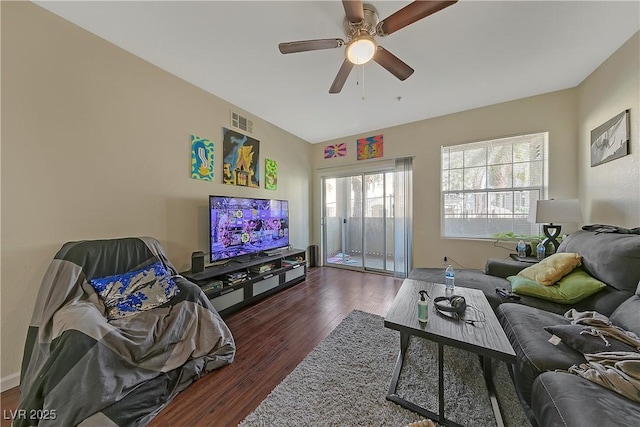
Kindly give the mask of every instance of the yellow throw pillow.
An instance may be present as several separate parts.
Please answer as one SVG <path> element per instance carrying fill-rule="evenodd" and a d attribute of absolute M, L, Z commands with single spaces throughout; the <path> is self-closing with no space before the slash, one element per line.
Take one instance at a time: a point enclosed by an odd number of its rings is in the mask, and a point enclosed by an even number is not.
<path fill-rule="evenodd" d="M 538 263 L 524 269 L 517 274 L 546 286 L 552 285 L 581 264 L 581 256 L 576 253 L 557 253 L 549 256 Z"/>

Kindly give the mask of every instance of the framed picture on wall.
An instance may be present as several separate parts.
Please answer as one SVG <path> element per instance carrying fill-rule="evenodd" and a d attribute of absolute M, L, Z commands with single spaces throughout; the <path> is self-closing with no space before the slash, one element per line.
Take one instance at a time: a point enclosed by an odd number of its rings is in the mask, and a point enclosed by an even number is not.
<path fill-rule="evenodd" d="M 214 175 L 213 169 L 214 161 L 214 143 L 207 139 L 195 135 L 191 135 L 191 178 L 200 180 L 213 181 Z"/>
<path fill-rule="evenodd" d="M 277 180 L 278 170 L 277 161 L 270 159 L 265 159 L 265 189 L 272 190 L 277 190 Z"/>
<path fill-rule="evenodd" d="M 591 144 L 590 148 L 591 154 L 591 167 L 596 166 L 624 156 L 629 154 L 630 127 L 629 110 L 626 110 L 591 131 Z"/>
<path fill-rule="evenodd" d="M 382 134 L 378 135 L 365 138 L 357 139 L 357 160 L 363 160 L 375 158 L 379 158 L 383 157 L 383 135 Z"/>
<path fill-rule="evenodd" d="M 259 188 L 259 154 L 260 142 L 255 139 L 237 132 L 223 127 L 223 183 L 226 184 L 250 187 Z"/>

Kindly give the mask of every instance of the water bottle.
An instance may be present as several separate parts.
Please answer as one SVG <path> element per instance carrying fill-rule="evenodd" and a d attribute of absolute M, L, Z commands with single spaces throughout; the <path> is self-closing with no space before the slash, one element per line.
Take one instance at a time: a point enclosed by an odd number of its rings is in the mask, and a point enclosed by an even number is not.
<path fill-rule="evenodd" d="M 520 240 L 517 245 L 517 249 L 518 257 L 526 257 L 526 246 L 524 241 L 522 240 Z"/>
<path fill-rule="evenodd" d="M 537 260 L 541 261 L 542 260 L 545 258 L 545 247 L 542 242 L 539 242 L 536 248 L 536 254 Z"/>
<path fill-rule="evenodd" d="M 445 271 L 445 286 L 447 291 L 453 291 L 454 287 L 455 273 L 453 267 L 449 264 Z"/>

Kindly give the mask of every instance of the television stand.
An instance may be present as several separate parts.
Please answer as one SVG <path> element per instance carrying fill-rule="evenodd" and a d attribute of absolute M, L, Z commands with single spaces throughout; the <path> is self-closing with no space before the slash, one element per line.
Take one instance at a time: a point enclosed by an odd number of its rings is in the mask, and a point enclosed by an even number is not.
<path fill-rule="evenodd" d="M 263 252 L 264 256 L 277 256 L 282 254 L 283 250 L 272 250 L 270 251 L 265 251 Z"/>
<path fill-rule="evenodd" d="M 255 260 L 259 258 L 258 254 L 256 253 L 257 254 L 252 254 L 240 256 L 232 259 L 226 260 L 233 263 L 235 263 L 244 264 L 253 260 Z"/>
<path fill-rule="evenodd" d="M 206 266 L 207 267 L 219 266 L 224 265 L 231 261 L 232 260 L 228 259 L 226 260 L 216 261 L 211 263 Z"/>
<path fill-rule="evenodd" d="M 306 250 L 285 249 L 277 251 L 278 255 L 266 255 L 257 257 L 234 259 L 223 265 L 208 266 L 203 272 L 197 273 L 187 272 L 181 273 L 184 277 L 201 287 L 215 308 L 222 316 L 227 315 L 278 291 L 306 280 Z"/>

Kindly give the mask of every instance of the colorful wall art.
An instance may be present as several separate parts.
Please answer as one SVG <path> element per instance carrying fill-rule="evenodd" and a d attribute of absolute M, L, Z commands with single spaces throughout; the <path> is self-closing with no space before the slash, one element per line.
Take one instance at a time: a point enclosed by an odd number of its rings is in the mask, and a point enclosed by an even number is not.
<path fill-rule="evenodd" d="M 324 159 L 327 159 L 346 156 L 347 147 L 346 143 L 340 143 L 338 144 L 325 146 L 324 153 Z"/>
<path fill-rule="evenodd" d="M 195 135 L 191 135 L 191 178 L 200 180 L 213 181 L 214 175 L 214 171 L 213 167 L 214 163 L 214 143 L 207 139 L 199 137 Z"/>
<path fill-rule="evenodd" d="M 372 136 L 373 137 L 362 138 L 357 140 L 357 160 L 363 160 L 375 158 L 379 158 L 383 157 L 383 134 Z"/>
<path fill-rule="evenodd" d="M 255 188 L 259 188 L 259 141 L 250 137 L 229 129 L 223 127 L 223 183 L 232 185 L 245 186 Z"/>
<path fill-rule="evenodd" d="M 277 168 L 277 161 L 270 159 L 265 159 L 265 189 L 272 190 L 277 190 L 277 177 L 278 173 Z"/>

